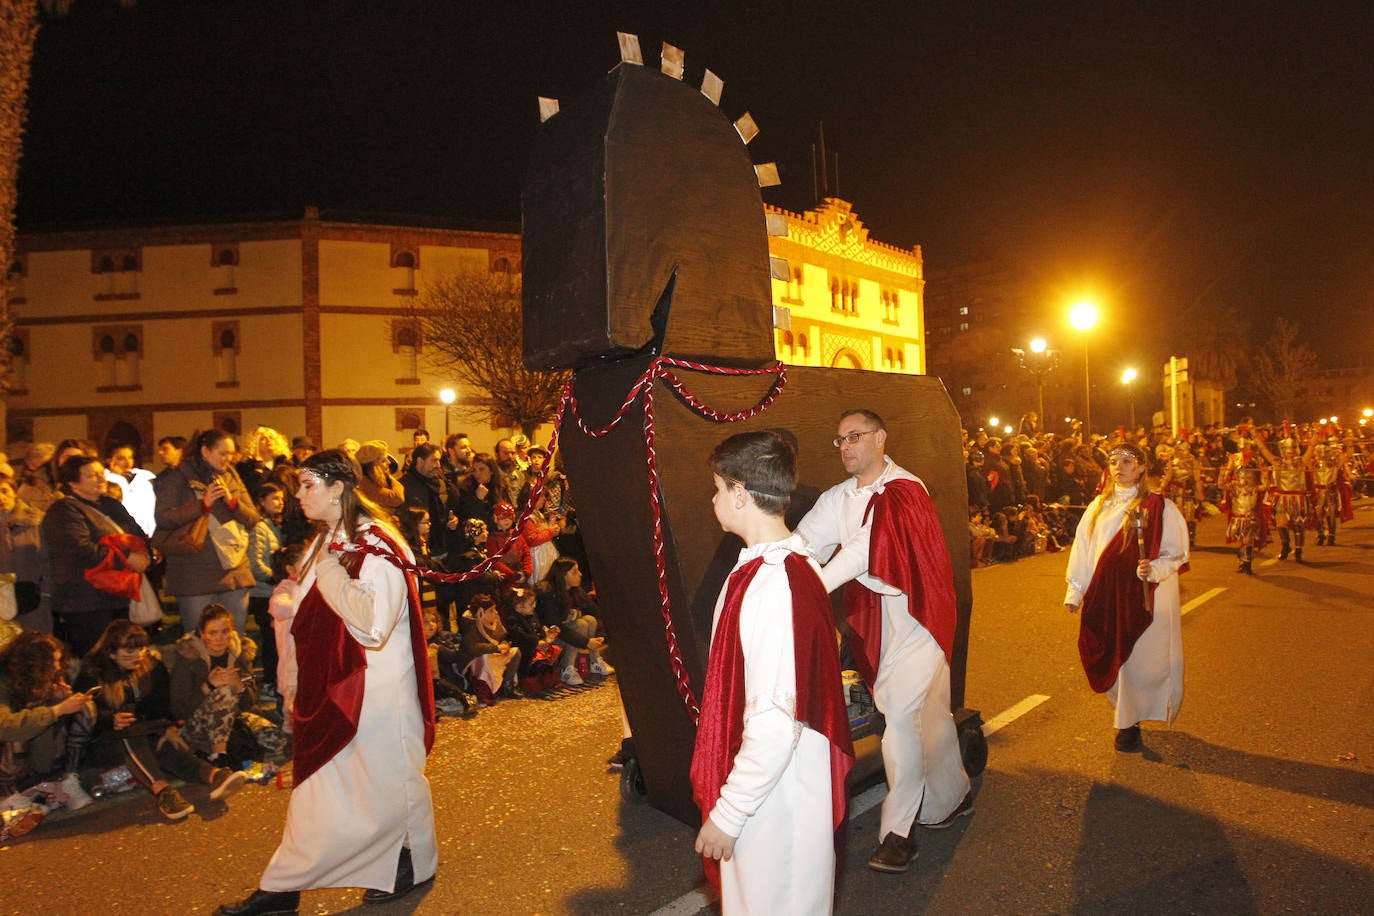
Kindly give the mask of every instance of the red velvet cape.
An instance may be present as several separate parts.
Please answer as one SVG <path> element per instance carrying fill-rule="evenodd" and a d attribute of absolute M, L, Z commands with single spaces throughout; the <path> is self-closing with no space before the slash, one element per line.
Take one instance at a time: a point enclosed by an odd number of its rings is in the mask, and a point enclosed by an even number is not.
<path fill-rule="evenodd" d="M 951 561 L 933 501 L 922 484 L 907 477 L 889 481 L 881 492 L 873 495 L 864 514 L 872 516 L 868 573 L 907 595 L 909 613 L 933 636 L 950 662 L 957 620 L 957 607 Z M 853 630 L 851 645 L 858 670 L 869 685 L 875 683 L 881 655 L 882 610 L 881 596 L 856 581 L 849 582 L 843 595 L 846 620 Z"/>
<path fill-rule="evenodd" d="M 854 762 L 850 725 L 841 690 L 841 675 L 831 607 L 824 585 L 803 556 L 790 552 L 784 562 L 791 592 L 796 684 L 796 720 L 825 736 L 830 743 L 830 760 L 833 826 L 838 830 L 845 820 L 847 803 L 845 779 Z M 690 774 L 696 803 L 704 821 L 709 818 L 744 740 L 745 661 L 740 640 L 739 621 L 744 595 L 764 560 L 758 556 L 729 576 L 723 608 L 712 640 L 695 748 Z M 719 889 L 719 869 L 717 860 L 706 858 L 704 862 L 708 880 Z"/>
<path fill-rule="evenodd" d="M 366 683 L 366 649 L 352 637 L 342 619 L 330 608 L 315 582 L 301 601 L 290 629 L 296 645 L 299 680 L 293 709 L 294 725 L 293 783 L 298 786 L 356 737 Z M 345 553 L 342 561 L 351 578 L 357 579 L 367 552 L 387 559 L 402 569 L 407 586 L 408 622 L 427 754 L 432 749 L 435 733 L 433 685 L 420 610 L 419 594 L 414 576 L 394 561 L 404 555 L 391 538 L 375 526 L 368 531 L 382 541 L 391 554 L 375 548 Z"/>
<path fill-rule="evenodd" d="M 1091 688 L 1098 693 L 1107 691 L 1117 680 L 1119 669 L 1129 657 L 1137 640 L 1153 620 L 1153 602 L 1158 583 L 1149 584 L 1149 607 L 1145 606 L 1143 585 L 1136 572 L 1140 558 L 1134 528 L 1129 527 L 1125 541 L 1119 533 L 1101 552 L 1083 600 L 1078 644 L 1081 660 Z M 1158 559 L 1163 529 L 1164 498 L 1159 493 L 1151 493 L 1140 503 L 1148 514 L 1144 528 L 1146 559 Z M 1187 571 L 1187 563 L 1178 572 Z"/>

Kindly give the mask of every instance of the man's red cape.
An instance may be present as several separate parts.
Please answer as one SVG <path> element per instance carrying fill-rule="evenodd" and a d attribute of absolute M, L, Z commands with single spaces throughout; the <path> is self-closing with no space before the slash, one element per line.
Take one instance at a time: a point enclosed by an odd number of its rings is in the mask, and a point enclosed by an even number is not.
<path fill-rule="evenodd" d="M 784 562 L 791 592 L 796 684 L 795 719 L 826 737 L 830 744 L 832 823 L 837 831 L 845 819 L 847 805 L 845 779 L 854 762 L 850 725 L 841 690 L 841 676 L 831 606 L 823 583 L 804 557 L 790 552 Z M 760 556 L 737 569 L 728 580 L 723 608 L 713 637 L 690 776 L 696 802 L 704 822 L 714 808 L 742 745 L 744 728 L 745 664 L 739 632 L 739 621 L 744 595 L 764 560 Z M 704 861 L 707 878 L 719 889 L 719 863 L 707 857 Z"/>
<path fill-rule="evenodd" d="M 907 595 L 909 613 L 935 638 L 949 662 L 951 658 L 957 618 L 957 605 L 950 557 L 933 501 L 922 484 L 906 477 L 889 481 L 882 491 L 873 495 L 864 514 L 872 516 L 868 573 Z M 858 670 L 869 685 L 875 683 L 881 654 L 882 611 L 881 596 L 853 580 L 844 591 L 845 618 L 853 630 L 851 645 Z"/>
<path fill-rule="evenodd" d="M 1153 620 L 1153 604 L 1157 583 L 1149 584 L 1149 606 L 1145 602 L 1143 585 L 1136 572 L 1141 558 L 1133 528 L 1128 528 L 1124 539 L 1119 534 L 1102 550 L 1083 600 L 1078 644 L 1081 660 L 1090 685 L 1095 692 L 1105 692 L 1116 682 L 1120 668 L 1129 657 L 1137 640 Z M 1162 537 L 1165 500 L 1159 493 L 1151 493 L 1140 503 L 1147 513 L 1144 529 L 1146 559 L 1158 559 Z M 1179 570 L 1180 574 L 1189 570 L 1186 562 Z"/>
<path fill-rule="evenodd" d="M 293 710 L 294 722 L 293 782 L 298 786 L 352 741 L 357 733 L 366 681 L 366 650 L 352 637 L 342 619 L 328 605 L 315 582 L 302 600 L 291 626 L 300 674 Z M 398 561 L 405 555 L 387 534 L 375 526 L 368 531 L 384 543 L 386 551 L 365 545 L 364 550 L 345 553 L 342 561 L 351 578 L 357 579 L 367 552 L 385 558 L 402 569 L 407 586 L 409 630 L 427 754 L 432 749 L 435 733 L 433 684 L 420 610 L 420 600 L 415 579 Z"/>

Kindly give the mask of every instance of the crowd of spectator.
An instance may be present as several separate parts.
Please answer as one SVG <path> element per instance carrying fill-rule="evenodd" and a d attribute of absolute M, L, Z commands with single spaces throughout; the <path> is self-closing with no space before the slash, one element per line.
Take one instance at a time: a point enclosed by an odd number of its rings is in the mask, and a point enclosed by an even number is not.
<path fill-rule="evenodd" d="M 25 833 L 51 807 L 89 804 L 87 789 L 115 779 L 146 789 L 162 817 L 179 821 L 194 810 L 173 784 L 202 785 L 216 802 L 244 785 L 246 762 L 288 758 L 296 674 L 291 625 L 298 599 L 296 577 L 306 546 L 317 532 L 297 503 L 300 464 L 317 450 L 311 439 L 261 427 L 239 440 L 219 429 L 159 441 L 160 472 L 140 468 L 133 447 L 116 443 L 103 451 L 81 439 L 26 445 L 13 463 L 0 453 L 0 799 L 5 837 Z M 550 467 L 541 494 L 535 485 L 549 455 L 520 436 L 498 442 L 494 454 L 476 453 L 463 432 L 435 444 L 419 429 L 399 460 L 383 440 L 339 444 L 359 465 L 359 490 L 390 515 L 410 546 L 421 577 L 422 611 L 440 713 L 468 718 L 502 698 L 555 695 L 613 671 L 599 656 L 605 644 L 566 478 Z M 131 604 L 147 580 L 162 606 L 142 620 Z"/>
<path fill-rule="evenodd" d="M 1000 438 L 981 429 L 963 435 L 970 518 L 971 564 L 976 568 L 1044 552 L 1056 552 L 1069 546 L 1084 508 L 1098 491 L 1112 446 L 1128 440 L 1140 446 L 1152 459 L 1149 477 L 1158 480 L 1172 454 L 1180 451 L 1196 458 L 1206 505 L 1217 508 L 1223 500 L 1218 482 L 1221 470 L 1254 439 L 1278 439 L 1283 427 L 1244 421 L 1230 428 L 1212 425 L 1173 436 L 1167 428 L 1118 429 L 1110 435 L 1095 434 L 1085 437 L 1077 423 L 1070 424 L 1066 436 L 1042 431 L 1034 412 L 1023 418 L 1019 432 Z M 1312 423 L 1297 430 L 1305 443 L 1314 436 L 1341 443 L 1356 494 L 1374 495 L 1374 436 L 1363 426 L 1347 428 Z"/>

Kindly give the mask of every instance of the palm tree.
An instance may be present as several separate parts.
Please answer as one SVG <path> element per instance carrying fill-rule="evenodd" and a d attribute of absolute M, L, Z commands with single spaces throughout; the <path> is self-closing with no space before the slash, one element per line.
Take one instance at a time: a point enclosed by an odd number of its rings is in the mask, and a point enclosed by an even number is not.
<path fill-rule="evenodd" d="M 11 322 L 8 306 L 10 293 L 9 269 L 13 261 L 15 237 L 14 217 L 17 200 L 17 180 L 21 149 L 21 138 L 26 119 L 27 94 L 34 45 L 38 30 L 38 0 L 0 0 L 0 389 L 7 387 L 4 382 L 8 374 L 9 341 Z M 4 429 L 5 402 L 0 394 L 0 429 Z"/>

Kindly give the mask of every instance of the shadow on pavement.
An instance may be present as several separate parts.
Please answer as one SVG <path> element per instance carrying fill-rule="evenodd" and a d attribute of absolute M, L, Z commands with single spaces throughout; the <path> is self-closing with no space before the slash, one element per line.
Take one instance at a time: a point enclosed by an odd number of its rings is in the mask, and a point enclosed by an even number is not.
<path fill-rule="evenodd" d="M 1181 731 L 1151 731 L 1146 734 L 1146 744 L 1157 756 L 1146 756 L 1150 760 L 1251 784 L 1374 809 L 1374 776 L 1345 767 L 1320 765 L 1255 754 L 1214 744 Z"/>

